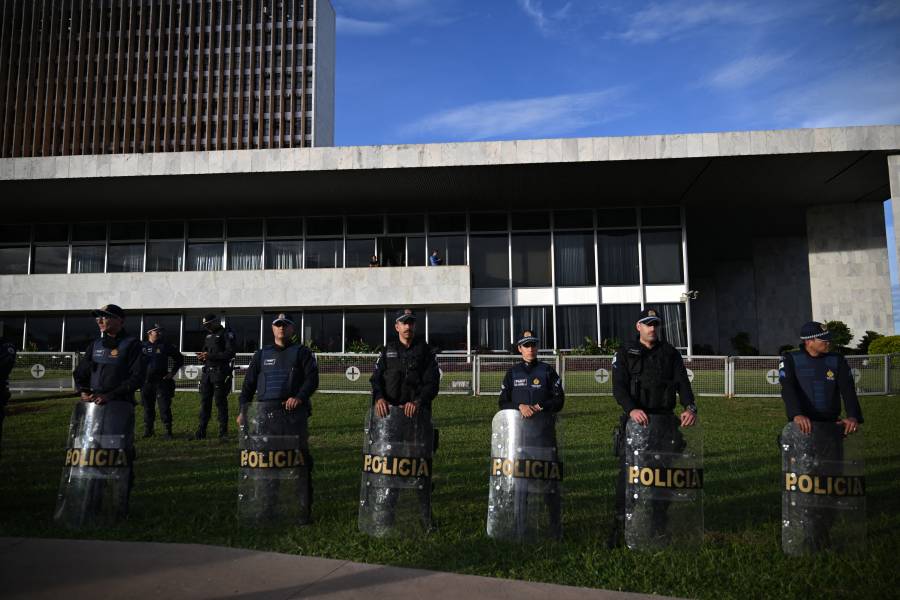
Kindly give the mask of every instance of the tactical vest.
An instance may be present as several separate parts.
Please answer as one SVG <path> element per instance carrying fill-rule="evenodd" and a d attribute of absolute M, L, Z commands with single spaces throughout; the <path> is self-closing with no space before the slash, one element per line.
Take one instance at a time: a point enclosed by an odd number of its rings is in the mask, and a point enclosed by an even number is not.
<path fill-rule="evenodd" d="M 291 395 L 294 384 L 295 374 L 298 357 L 301 347 L 297 345 L 293 345 L 283 350 L 278 350 L 273 346 L 267 346 L 260 351 L 260 368 L 257 382 L 256 397 L 257 402 L 286 401 Z"/>
<path fill-rule="evenodd" d="M 165 342 L 158 342 L 154 344 L 148 342 L 144 342 L 142 349 L 147 365 L 147 376 L 160 376 L 168 372 L 168 357 L 167 346 Z"/>
<path fill-rule="evenodd" d="M 392 403 L 399 403 L 414 402 L 422 384 L 422 374 L 430 359 L 430 347 L 424 342 L 415 343 L 409 348 L 401 349 L 399 343 L 391 341 L 387 343 L 385 351 L 384 391 L 388 401 Z"/>
<path fill-rule="evenodd" d="M 797 351 L 791 353 L 795 366 L 796 378 L 802 390 L 811 403 L 814 409 L 821 413 L 831 413 L 835 411 L 832 401 L 834 393 L 839 365 L 839 357 L 834 354 L 827 354 L 822 358 L 813 358 L 805 352 Z"/>
<path fill-rule="evenodd" d="M 226 337 L 230 332 L 229 328 L 222 328 L 221 330 L 207 335 L 204 341 L 203 351 L 209 353 L 223 353 L 226 349 Z M 224 361 L 208 359 L 206 363 L 206 367 L 215 370 L 230 370 L 231 366 L 231 360 Z"/>
<path fill-rule="evenodd" d="M 137 341 L 135 337 L 127 336 L 121 339 L 115 347 L 109 348 L 104 345 L 104 338 L 96 339 L 92 344 L 90 352 L 93 365 L 90 380 L 91 390 L 95 393 L 106 393 L 113 390 L 129 377 L 128 350 L 129 346 Z"/>
<path fill-rule="evenodd" d="M 626 366 L 630 375 L 631 385 L 630 393 L 633 400 L 637 401 L 642 409 L 651 412 L 673 411 L 675 402 L 674 389 L 674 365 L 673 354 L 664 348 L 658 348 L 651 354 L 639 348 L 628 346 L 625 351 Z"/>
<path fill-rule="evenodd" d="M 538 362 L 529 369 L 523 361 L 513 367 L 510 372 L 512 381 L 512 387 L 510 393 L 510 399 L 514 405 L 522 404 L 531 405 L 542 404 L 547 400 L 552 398 L 552 391 L 549 385 L 550 368 L 544 363 Z"/>

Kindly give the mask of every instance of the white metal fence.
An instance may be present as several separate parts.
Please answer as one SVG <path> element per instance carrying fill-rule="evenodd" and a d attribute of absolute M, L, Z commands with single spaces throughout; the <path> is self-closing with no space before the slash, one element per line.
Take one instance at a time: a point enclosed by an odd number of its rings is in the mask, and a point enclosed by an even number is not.
<path fill-rule="evenodd" d="M 695 395 L 741 397 L 775 397 L 780 395 L 779 372 L 780 356 L 692 356 L 683 358 Z M 437 360 L 441 373 L 440 394 L 498 395 L 505 372 L 521 359 L 518 355 L 470 354 L 439 354 Z M 72 373 L 79 360 L 79 353 L 22 352 L 17 354 L 16 365 L 10 376 L 10 390 L 15 391 L 74 391 Z M 567 395 L 574 396 L 612 395 L 612 356 L 540 355 L 540 359 L 554 366 L 561 376 Z M 371 393 L 369 381 L 378 354 L 355 354 L 321 353 L 317 355 L 320 378 L 319 393 Z M 858 394 L 864 395 L 900 393 L 900 355 L 846 356 L 853 374 Z M 197 392 L 202 366 L 194 353 L 185 352 L 185 364 L 176 375 L 176 390 Z M 232 391 L 239 392 L 252 353 L 241 353 L 236 356 Z"/>

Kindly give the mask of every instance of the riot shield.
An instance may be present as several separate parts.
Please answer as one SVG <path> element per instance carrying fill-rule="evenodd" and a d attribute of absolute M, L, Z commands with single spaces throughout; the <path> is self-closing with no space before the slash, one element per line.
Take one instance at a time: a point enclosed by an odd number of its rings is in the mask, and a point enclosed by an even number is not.
<path fill-rule="evenodd" d="M 785 554 L 794 556 L 814 553 L 825 549 L 842 550 L 860 550 L 864 548 L 866 532 L 863 439 L 861 431 L 844 437 L 842 426 L 832 422 L 813 422 L 811 434 L 803 434 L 795 423 L 789 423 L 784 427 L 780 439 L 782 455 L 782 547 Z"/>
<path fill-rule="evenodd" d="M 649 425 L 643 426 L 632 420 L 628 421 L 625 431 L 625 466 L 626 486 L 624 535 L 627 547 L 635 550 L 656 549 L 672 544 L 700 544 L 703 536 L 703 509 L 702 505 L 703 467 L 702 433 L 698 424 L 688 427 L 681 427 L 679 418 L 674 415 L 648 415 Z"/>
<path fill-rule="evenodd" d="M 401 406 L 391 406 L 389 414 L 382 418 L 375 415 L 373 409 L 369 410 L 365 431 L 358 525 L 361 532 L 377 537 L 392 535 L 411 537 L 431 530 L 432 459 L 434 448 L 434 430 L 429 411 L 419 409 L 412 418 L 406 417 Z"/>
<path fill-rule="evenodd" d="M 561 538 L 561 515 L 563 464 L 560 459 L 556 414 L 540 412 L 527 419 L 523 418 L 518 410 L 507 409 L 497 412 L 492 422 L 490 486 L 487 521 L 487 535 L 496 539 L 531 541 Z"/>
<path fill-rule="evenodd" d="M 243 422 L 239 434 L 238 514 L 240 523 L 247 526 L 277 526 L 308 523 L 311 503 L 310 470 L 311 457 L 308 448 L 307 414 L 305 410 L 286 411 L 281 402 L 253 402 L 241 407 Z"/>
<path fill-rule="evenodd" d="M 60 525 L 75 529 L 83 527 L 110 525 L 127 517 L 133 465 L 134 407 L 131 403 L 118 401 L 100 405 L 78 401 L 73 412 L 69 428 L 65 461 L 54 518 Z"/>

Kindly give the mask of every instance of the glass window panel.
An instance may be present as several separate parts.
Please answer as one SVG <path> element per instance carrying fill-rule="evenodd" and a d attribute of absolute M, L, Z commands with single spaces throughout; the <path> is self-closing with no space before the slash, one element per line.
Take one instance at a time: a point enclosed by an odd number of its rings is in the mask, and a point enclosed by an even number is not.
<path fill-rule="evenodd" d="M 638 236 L 636 231 L 604 231 L 597 234 L 599 270 L 599 284 L 604 285 L 635 285 L 640 284 L 638 250 Z"/>
<path fill-rule="evenodd" d="M 684 304 L 678 303 L 672 303 L 670 304 L 658 304 L 652 305 L 648 304 L 647 308 L 655 309 L 658 313 L 662 322 L 662 327 L 659 328 L 660 332 L 660 337 L 668 342 L 677 348 L 687 349 L 687 329 L 685 315 Z"/>
<path fill-rule="evenodd" d="M 510 331 L 510 310 L 506 307 L 478 308 L 472 308 L 472 343 L 475 350 L 479 352 L 494 351 L 509 351 L 511 342 Z"/>
<path fill-rule="evenodd" d="M 428 253 L 424 236 L 407 237 L 407 266 L 424 266 L 428 264 Z"/>
<path fill-rule="evenodd" d="M 530 212 L 512 213 L 512 230 L 550 229 L 550 220 L 549 213 L 545 211 L 538 211 L 536 212 Z"/>
<path fill-rule="evenodd" d="M 228 270 L 257 270 L 262 268 L 262 253 L 263 243 L 260 241 L 243 241 L 239 242 L 229 242 L 228 247 Z"/>
<path fill-rule="evenodd" d="M 599 209 L 597 212 L 597 227 L 602 228 L 633 227 L 637 224 L 635 208 L 612 208 L 610 209 Z"/>
<path fill-rule="evenodd" d="M 368 234 L 380 234 L 384 233 L 384 228 L 383 217 L 380 215 L 368 215 L 364 216 L 347 216 L 347 231 L 348 235 Z"/>
<path fill-rule="evenodd" d="M 81 241 L 106 241 L 106 225 L 103 223 L 75 223 L 72 227 L 72 241 L 76 242 Z"/>
<path fill-rule="evenodd" d="M 248 220 L 243 219 L 239 220 L 229 220 L 227 224 L 227 234 L 229 238 L 238 237 L 261 237 L 263 232 L 263 223 L 261 219 L 252 219 Z"/>
<path fill-rule="evenodd" d="M 299 269 L 302 265 L 302 242 L 298 239 L 296 240 L 284 240 L 270 241 L 266 242 L 266 269 Z"/>
<path fill-rule="evenodd" d="M 375 238 L 366 238 L 362 239 L 346 239 L 346 265 L 348 268 L 357 267 L 366 267 L 369 265 L 372 255 L 375 254 Z"/>
<path fill-rule="evenodd" d="M 66 273 L 68 265 L 68 246 L 35 246 L 34 251 L 34 259 L 32 267 L 32 272 L 36 274 L 53 274 Z"/>
<path fill-rule="evenodd" d="M 188 221 L 188 237 L 191 239 L 217 239 L 223 237 L 223 222 L 219 220 L 204 220 L 200 221 Z"/>
<path fill-rule="evenodd" d="M 384 318 L 383 311 L 361 311 L 359 312 L 348 312 L 344 315 L 346 320 L 345 325 L 346 334 L 345 339 L 345 351 L 350 351 L 350 346 L 353 342 L 357 342 L 361 341 L 373 348 L 379 348 L 383 346 L 384 334 Z"/>
<path fill-rule="evenodd" d="M 22 345 L 23 339 L 25 318 L 20 316 L 0 315 L 0 336 L 5 338 L 14 344 L 17 350 L 22 350 Z"/>
<path fill-rule="evenodd" d="M 94 318 L 88 315 L 79 314 L 77 315 L 67 315 L 66 322 L 64 344 L 63 351 L 70 351 L 85 352 L 89 344 L 100 336 L 98 326 Z M 139 322 L 135 322 L 135 328 L 139 327 Z M 130 321 L 126 325 L 131 325 Z M 135 334 L 138 332 L 129 332 Z"/>
<path fill-rule="evenodd" d="M 230 315 L 226 316 L 226 324 L 234 331 L 236 339 L 236 352 L 254 352 L 260 348 L 260 316 L 258 315 Z"/>
<path fill-rule="evenodd" d="M 168 221 L 164 222 L 149 222 L 148 238 L 152 239 L 183 239 L 184 235 L 184 223 L 180 221 Z"/>
<path fill-rule="evenodd" d="M 679 226 L 681 223 L 681 214 L 680 207 L 676 206 L 670 206 L 666 207 L 646 207 L 641 209 L 641 227 L 656 226 Z"/>
<path fill-rule="evenodd" d="M 507 231 L 507 213 L 470 213 L 470 225 L 471 231 Z"/>
<path fill-rule="evenodd" d="M 142 340 L 147 338 L 146 331 L 156 324 L 161 325 L 164 329 L 163 336 L 165 340 L 171 343 L 177 348 L 181 349 L 181 334 L 180 330 L 181 324 L 181 317 L 177 314 L 145 314 L 143 317 L 143 331 L 141 336 Z"/>
<path fill-rule="evenodd" d="M 100 273 L 104 272 L 105 252 L 105 245 L 95 245 L 91 246 L 72 246 L 72 256 L 71 273 Z"/>
<path fill-rule="evenodd" d="M 545 234 L 513 234 L 512 239 L 512 281 L 514 287 L 547 287 L 551 285 L 550 238 L 550 233 Z"/>
<path fill-rule="evenodd" d="M 36 224 L 34 227 L 34 238 L 36 242 L 68 242 L 68 224 Z"/>
<path fill-rule="evenodd" d="M 303 315 L 303 341 L 314 350 L 320 352 L 340 352 L 342 348 L 342 315 L 341 311 L 333 312 L 305 311 Z"/>
<path fill-rule="evenodd" d="M 183 271 L 183 242 L 177 241 L 170 242 L 147 242 L 147 258 L 146 271 L 151 272 Z"/>
<path fill-rule="evenodd" d="M 428 216 L 429 230 L 430 233 L 454 232 L 465 232 L 466 228 L 466 215 L 462 213 L 456 213 L 452 214 L 432 214 Z"/>
<path fill-rule="evenodd" d="M 143 271 L 144 252 L 144 243 L 137 244 L 110 244 L 108 251 L 107 268 L 107 272 L 113 273 L 118 272 L 139 272 Z M 181 242 L 177 243 L 180 249 Z"/>
<path fill-rule="evenodd" d="M 267 237 L 301 237 L 303 234 L 303 222 L 302 218 L 294 217 L 288 218 L 266 219 L 266 233 Z"/>
<path fill-rule="evenodd" d="M 145 222 L 120 222 L 120 223 L 110 223 L 110 239 L 123 241 L 128 240 L 139 240 L 143 241 L 145 238 Z M 180 233 L 175 237 L 182 237 Z"/>
<path fill-rule="evenodd" d="M 555 233 L 554 240 L 555 281 L 557 286 L 583 286 L 594 285 L 595 281 L 594 254 L 594 238 L 592 232 L 567 232 L 565 233 Z"/>
<path fill-rule="evenodd" d="M 400 214 L 398 215 L 388 215 L 387 220 L 387 233 L 424 233 L 424 215 L 408 214 Z"/>
<path fill-rule="evenodd" d="M 38 351 L 61 351 L 62 329 L 63 318 L 55 316 L 37 317 L 29 317 L 27 319 L 27 332 L 25 350 L 33 352 Z"/>
<path fill-rule="evenodd" d="M 637 337 L 635 326 L 640 309 L 640 304 L 623 304 L 615 305 L 600 305 L 600 329 L 602 341 L 617 340 L 621 343 Z"/>
<path fill-rule="evenodd" d="M 307 235 L 311 236 L 330 235 L 343 235 L 343 222 L 342 217 L 309 217 L 306 219 Z"/>
<path fill-rule="evenodd" d="M 465 235 L 448 235 L 442 236 L 428 235 L 429 255 L 436 250 L 443 261 L 443 265 L 466 265 L 466 239 Z"/>
<path fill-rule="evenodd" d="M 683 282 L 681 230 L 644 230 L 641 235 L 643 244 L 644 277 L 646 285 L 659 284 L 674 284 Z"/>
<path fill-rule="evenodd" d="M 222 270 L 224 245 L 221 241 L 212 243 L 188 243 L 187 250 L 186 271 L 215 271 Z"/>
<path fill-rule="evenodd" d="M 4 243 L 14 243 L 29 242 L 31 233 L 30 226 L 26 224 L 0 224 L 0 240 Z"/>
<path fill-rule="evenodd" d="M 597 341 L 597 330 L 596 323 L 597 319 L 596 306 L 557 306 L 557 313 L 556 330 L 559 349 L 572 349 L 585 343 L 585 338 L 588 337 L 592 340 Z"/>
<path fill-rule="evenodd" d="M 535 307 L 515 307 L 513 315 L 514 319 L 514 337 L 519 336 L 525 329 L 529 329 L 535 333 L 540 340 L 539 345 L 542 348 L 546 348 L 551 349 L 555 347 L 554 344 L 552 328 L 552 307 L 548 306 L 537 306 Z"/>
<path fill-rule="evenodd" d="M 305 243 L 305 253 L 304 262 L 306 268 L 339 268 L 343 266 L 343 240 L 339 239 L 308 239 Z"/>
<path fill-rule="evenodd" d="M 183 346 L 182 348 L 184 352 L 197 352 L 202 351 L 205 339 L 208 332 L 202 325 L 204 313 L 191 313 L 184 316 L 183 331 Z"/>
<path fill-rule="evenodd" d="M 28 270 L 29 247 L 24 246 L 22 247 L 12 247 L 0 248 L 0 274 L 26 274 Z"/>
<path fill-rule="evenodd" d="M 473 287 L 479 288 L 500 287 L 508 287 L 509 283 L 508 246 L 508 240 L 506 234 L 496 236 L 472 236 L 470 240 L 471 254 L 470 261 Z"/>
<path fill-rule="evenodd" d="M 442 352 L 455 351 L 466 351 L 467 347 L 467 310 L 445 311 L 428 310 L 428 342 L 435 348 Z"/>
<path fill-rule="evenodd" d="M 593 215 L 591 210 L 574 210 L 572 211 L 556 211 L 554 214 L 554 225 L 555 229 L 575 229 L 589 227 L 593 227 Z"/>

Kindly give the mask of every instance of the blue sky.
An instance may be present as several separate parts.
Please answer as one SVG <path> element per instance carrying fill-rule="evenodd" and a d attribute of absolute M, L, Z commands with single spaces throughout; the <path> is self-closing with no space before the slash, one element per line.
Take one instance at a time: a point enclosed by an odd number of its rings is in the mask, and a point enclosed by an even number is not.
<path fill-rule="evenodd" d="M 900 0 L 763 2 L 683 0 L 621 2 L 542 0 L 331 0 L 337 13 L 336 144 L 344 145 L 619 135 L 900 123 Z"/>

